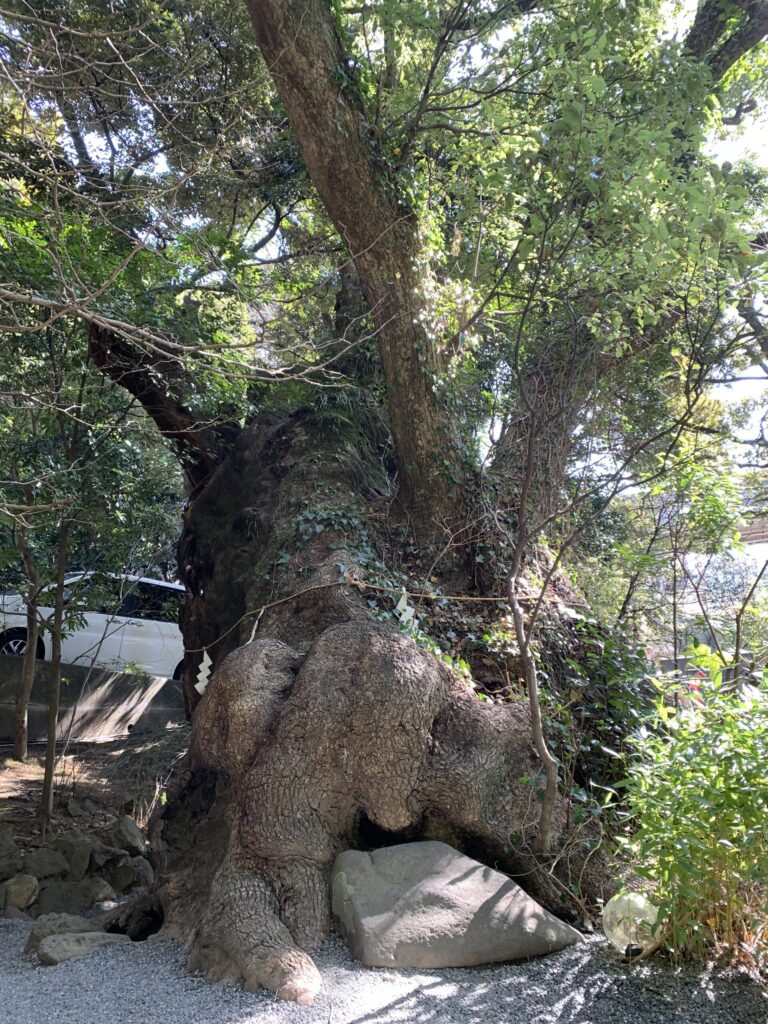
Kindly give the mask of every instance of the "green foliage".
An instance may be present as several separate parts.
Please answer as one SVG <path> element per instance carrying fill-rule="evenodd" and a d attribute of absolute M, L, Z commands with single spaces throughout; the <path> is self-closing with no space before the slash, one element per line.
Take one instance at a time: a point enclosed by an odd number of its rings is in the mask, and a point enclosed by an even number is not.
<path fill-rule="evenodd" d="M 705 459 L 689 443 L 682 445 L 675 459 L 667 469 L 664 481 L 651 488 L 651 499 L 666 499 L 672 511 L 671 525 L 678 536 L 678 549 L 693 550 L 706 554 L 732 546 L 736 539 L 735 532 L 743 512 L 738 475 L 726 448 L 705 453 Z"/>
<path fill-rule="evenodd" d="M 620 758 L 629 737 L 646 719 L 652 708 L 656 694 L 650 665 L 643 651 L 619 630 L 611 630 L 596 620 L 572 613 L 572 617 L 550 616 L 542 625 L 538 652 L 539 672 L 544 688 L 543 700 L 547 707 L 549 739 L 564 768 L 565 776 L 588 793 L 592 787 L 610 786 L 620 778 L 623 770 Z M 602 805 L 602 795 L 592 788 L 591 797 Z"/>
<path fill-rule="evenodd" d="M 573 451 L 574 464 L 605 431 L 628 444 L 664 421 L 685 389 L 685 358 L 704 364 L 718 357 L 713 328 L 722 326 L 725 294 L 759 282 L 759 261 L 746 240 L 760 200 L 752 169 L 717 166 L 702 154 L 706 131 L 722 123 L 705 63 L 688 60 L 666 31 L 667 7 L 658 0 L 607 5 L 597 0 L 541 5 L 534 16 L 504 4 L 466 4 L 452 11 L 434 0 L 379 0 L 352 8 L 334 4 L 334 17 L 349 52 L 337 86 L 359 90 L 368 132 L 384 174 L 419 223 L 413 258 L 421 274 L 414 316 L 446 355 L 446 369 L 434 378 L 466 451 L 479 459 L 488 419 L 514 413 L 519 379 L 548 353 L 563 370 L 562 388 L 585 386 L 567 378 L 569 364 L 586 367 L 593 407 Z M 0 162 L 0 278 L 14 282 L 16 298 L 0 301 L 0 325 L 49 301 L 114 319 L 143 340 L 166 338 L 181 346 L 193 381 L 185 402 L 202 415 L 243 423 L 251 411 L 283 400 L 289 368 L 318 366 L 330 353 L 339 268 L 347 258 L 311 186 L 255 40 L 244 4 L 98 0 L 77 4 L 45 0 L 30 17 L 27 3 L 8 3 L 2 54 L 9 84 L 0 88 L 0 123 L 8 144 Z M 761 95 L 765 52 L 760 48 L 734 66 L 718 93 L 723 107 Z M 334 361 L 329 375 L 359 382 L 361 367 Z M 589 364 L 614 359 L 610 375 L 589 373 Z M 90 81 L 88 67 L 110 67 L 108 80 Z M 57 46 L 49 25 L 57 24 L 68 45 Z M 304 399 L 305 376 L 293 396 Z"/>
<path fill-rule="evenodd" d="M 83 326 L 62 320 L 42 333 L 33 332 L 16 337 L 14 346 L 0 349 L 0 457 L 6 473 L 0 485 L 0 552 L 3 586 L 24 587 L 27 573 L 19 553 L 18 542 L 22 537 L 36 566 L 41 587 L 52 580 L 60 523 L 69 521 L 68 570 L 138 571 L 153 574 L 175 574 L 175 546 L 183 488 L 178 467 L 142 411 L 134 408 L 123 390 L 99 378 L 86 363 Z"/>
<path fill-rule="evenodd" d="M 700 643 L 693 643 L 682 652 L 689 660 L 689 664 L 703 671 L 709 681 L 718 688 L 722 683 L 722 672 L 725 662 L 719 653 L 706 644 Z"/>
<path fill-rule="evenodd" d="M 298 513 L 294 520 L 295 530 L 300 541 L 305 544 L 321 534 L 328 532 L 337 536 L 352 548 L 362 564 L 366 564 L 374 555 L 372 543 L 366 525 L 366 521 L 360 509 L 353 506 L 344 507 L 338 506 L 331 508 L 319 506 L 311 506 Z M 337 540 L 332 546 L 342 546 Z"/>
<path fill-rule="evenodd" d="M 615 622 L 658 651 L 670 650 L 676 639 L 678 655 L 691 643 L 713 643 L 712 628 L 723 650 L 735 643 L 735 618 L 760 568 L 740 541 L 739 531 L 745 521 L 763 514 L 764 496 L 752 486 L 737 464 L 739 456 L 726 415 L 716 402 L 710 402 L 705 423 L 682 436 L 672 452 L 655 457 L 657 479 L 613 505 L 610 517 L 602 513 L 573 553 L 570 569 L 598 617 Z M 761 651 L 760 625 L 765 595 L 765 586 L 758 586 L 742 618 L 749 635 L 747 649 Z"/>
<path fill-rule="evenodd" d="M 472 688 L 476 688 L 476 684 L 473 682 L 469 664 L 465 659 L 453 655 L 445 650 L 426 627 L 422 620 L 427 617 L 417 613 L 404 587 L 400 597 L 395 603 L 396 593 L 390 594 L 390 601 L 383 602 L 374 600 L 368 600 L 372 618 L 394 624 L 406 635 L 412 638 L 422 649 L 463 677 Z M 485 700 L 486 696 L 481 692 L 477 693 L 478 699 Z"/>
<path fill-rule="evenodd" d="M 707 690 L 703 703 L 694 709 L 676 711 L 661 698 L 654 721 L 637 735 L 624 794 L 633 824 L 623 843 L 635 870 L 653 886 L 655 903 L 659 904 L 665 939 L 677 956 L 703 956 L 724 946 L 732 956 L 747 953 L 759 959 L 767 952 L 764 932 L 768 888 L 768 690 L 749 688 L 742 694 L 727 693 L 716 686 Z"/>

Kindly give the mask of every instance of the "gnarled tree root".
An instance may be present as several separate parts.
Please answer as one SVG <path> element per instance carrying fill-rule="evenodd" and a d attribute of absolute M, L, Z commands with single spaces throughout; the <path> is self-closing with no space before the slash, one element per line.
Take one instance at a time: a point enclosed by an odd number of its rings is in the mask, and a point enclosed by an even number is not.
<path fill-rule="evenodd" d="M 275 639 L 259 639 L 233 652 L 222 663 L 196 711 L 188 775 L 160 821 L 166 915 L 165 934 L 184 939 L 190 950 L 189 967 L 216 981 L 242 981 L 248 989 L 264 985 L 282 998 L 311 1003 L 320 986 L 320 975 L 306 951 L 320 944 L 330 930 L 328 876 L 336 854 L 360 843 L 363 832 L 376 832 L 382 842 L 421 838 L 442 838 L 514 874 L 532 871 L 528 852 L 539 814 L 534 785 L 540 768 L 531 745 L 530 720 L 525 703 L 491 707 L 477 700 L 465 682 L 397 630 L 362 619 L 328 627 L 305 655 Z M 534 871 L 521 883 L 551 905 L 553 889 L 545 871 Z M 554 836 L 562 835 L 567 817 L 561 801 L 555 809 Z"/>

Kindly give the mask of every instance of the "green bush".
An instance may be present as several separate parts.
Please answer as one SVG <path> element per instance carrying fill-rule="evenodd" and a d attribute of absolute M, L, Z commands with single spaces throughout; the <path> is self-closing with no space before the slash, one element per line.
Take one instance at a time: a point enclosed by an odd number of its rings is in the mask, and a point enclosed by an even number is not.
<path fill-rule="evenodd" d="M 759 962 L 768 948 L 766 929 L 766 886 L 768 870 L 768 690 L 750 688 L 743 695 L 729 694 L 714 686 L 697 707 L 675 711 L 661 700 L 653 730 L 643 730 L 636 742 L 626 787 L 627 806 L 632 817 L 631 833 L 624 839 L 637 872 L 651 883 L 664 925 L 664 939 L 677 956 L 704 956 L 714 950 Z"/>

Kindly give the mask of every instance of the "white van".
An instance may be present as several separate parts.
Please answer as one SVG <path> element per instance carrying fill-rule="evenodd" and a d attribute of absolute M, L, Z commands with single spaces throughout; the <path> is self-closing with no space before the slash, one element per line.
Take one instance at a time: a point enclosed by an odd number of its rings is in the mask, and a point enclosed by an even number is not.
<path fill-rule="evenodd" d="M 92 665 L 122 670 L 136 665 L 151 675 L 180 679 L 183 667 L 184 648 L 178 622 L 184 595 L 184 586 L 150 578 L 95 572 L 71 574 L 65 580 L 65 600 L 70 627 L 65 626 L 62 642 L 62 661 L 69 664 Z M 26 648 L 26 605 L 17 593 L 0 594 L 0 654 L 21 655 Z M 50 660 L 51 639 L 43 624 L 38 642 L 38 658 Z M 43 622 L 53 617 L 53 609 L 44 598 L 54 588 L 48 587 L 41 598 L 39 614 Z"/>

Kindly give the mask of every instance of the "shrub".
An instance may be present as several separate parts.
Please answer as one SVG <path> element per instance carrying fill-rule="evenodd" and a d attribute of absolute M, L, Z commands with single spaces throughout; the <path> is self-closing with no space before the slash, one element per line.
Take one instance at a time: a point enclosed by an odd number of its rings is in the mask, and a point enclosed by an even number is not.
<path fill-rule="evenodd" d="M 638 873 L 653 885 L 666 941 L 677 956 L 703 956 L 713 950 L 759 963 L 768 948 L 765 923 L 768 864 L 768 690 L 749 688 L 743 695 L 729 694 L 714 686 L 698 707 L 676 711 L 660 701 L 653 731 L 645 729 L 637 740 L 626 787 L 628 808 L 634 831 L 625 840 Z"/>

